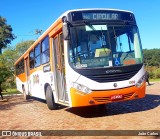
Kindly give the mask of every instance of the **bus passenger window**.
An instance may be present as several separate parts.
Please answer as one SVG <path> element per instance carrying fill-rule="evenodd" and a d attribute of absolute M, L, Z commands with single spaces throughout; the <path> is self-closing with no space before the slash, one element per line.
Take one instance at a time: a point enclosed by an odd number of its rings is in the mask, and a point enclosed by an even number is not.
<path fill-rule="evenodd" d="M 49 39 L 47 36 L 42 42 L 42 64 L 44 64 L 48 62 L 49 62 L 50 58 L 49 47 Z"/>
<path fill-rule="evenodd" d="M 32 50 L 29 55 L 30 63 L 30 69 L 33 69 L 34 67 L 34 51 Z"/>
<path fill-rule="evenodd" d="M 24 73 L 24 59 L 22 59 L 16 66 L 16 75 L 18 75 Z"/>
<path fill-rule="evenodd" d="M 40 45 L 39 43 L 35 48 L 35 67 L 38 67 L 41 63 L 41 54 L 40 56 L 41 52 Z"/>

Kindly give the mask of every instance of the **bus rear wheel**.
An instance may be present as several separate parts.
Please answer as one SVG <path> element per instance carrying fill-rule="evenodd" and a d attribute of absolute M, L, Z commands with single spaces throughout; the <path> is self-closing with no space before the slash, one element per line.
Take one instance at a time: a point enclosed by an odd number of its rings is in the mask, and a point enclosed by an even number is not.
<path fill-rule="evenodd" d="M 53 93 L 51 87 L 48 85 L 46 89 L 46 97 L 47 105 L 50 110 L 56 110 L 57 108 L 57 104 L 55 103 Z"/>

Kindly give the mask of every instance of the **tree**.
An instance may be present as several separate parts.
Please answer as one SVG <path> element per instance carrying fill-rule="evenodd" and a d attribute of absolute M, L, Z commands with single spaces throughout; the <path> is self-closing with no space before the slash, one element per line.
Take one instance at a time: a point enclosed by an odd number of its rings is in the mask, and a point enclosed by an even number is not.
<path fill-rule="evenodd" d="M 14 66 L 15 61 L 34 43 L 34 41 L 32 40 L 27 40 L 29 41 L 25 41 L 17 44 L 15 49 L 7 49 L 2 53 L 4 54 L 0 55 L 0 83 L 2 83 L 2 81 L 5 86 L 8 84 L 10 86 L 12 85 L 13 87 L 14 80 L 15 79 L 14 76 L 15 76 L 14 73 L 15 73 L 14 70 L 15 69 Z"/>
<path fill-rule="evenodd" d="M 14 65 L 16 58 L 17 60 L 17 55 L 16 51 L 11 49 L 7 49 L 7 51 L 6 49 L 2 55 L 0 55 L 0 63 L 1 63 L 6 67 L 8 71 L 10 71 L 11 74 L 14 74 Z"/>
<path fill-rule="evenodd" d="M 146 66 L 148 67 L 149 66 L 153 66 L 160 67 L 160 55 L 159 57 L 160 53 L 160 49 L 148 49 L 150 50 L 145 49 L 143 50 L 144 56 L 144 61 Z"/>
<path fill-rule="evenodd" d="M 16 51 L 18 57 L 19 57 L 31 46 L 34 42 L 34 40 L 29 40 L 27 41 L 23 41 L 17 44 L 16 47 L 15 51 Z"/>
<path fill-rule="evenodd" d="M 5 83 L 5 81 L 9 76 L 10 78 L 10 74 L 11 75 L 9 71 L 2 62 L 1 64 L 0 62 L 0 86 L 4 81 Z"/>
<path fill-rule="evenodd" d="M 6 23 L 8 21 L 6 19 L 0 16 L 0 54 L 2 54 L 2 48 L 6 48 L 8 44 L 10 44 L 13 39 L 15 39 L 15 36 L 12 32 L 12 27 Z"/>
<path fill-rule="evenodd" d="M 35 29 L 35 35 L 38 35 L 37 40 L 38 38 L 38 36 L 39 38 L 41 34 L 42 36 L 43 30 L 41 29 Z"/>
<path fill-rule="evenodd" d="M 43 30 L 41 29 L 35 29 L 35 35 L 42 35 Z"/>
<path fill-rule="evenodd" d="M 144 49 L 143 51 L 144 57 L 144 61 L 146 68 L 146 69 L 149 73 L 150 74 L 150 78 L 159 78 L 160 76 L 160 55 L 159 57 L 160 53 L 160 49 L 151 49 L 147 50 L 149 49 Z"/>
<path fill-rule="evenodd" d="M 14 74 L 14 64 L 17 59 L 31 46 L 34 42 L 33 40 L 29 40 L 27 41 L 21 42 L 17 44 L 15 49 L 8 49 L 4 51 L 2 55 L 0 55 L 0 63 L 1 63 L 9 70 L 11 74 Z"/>

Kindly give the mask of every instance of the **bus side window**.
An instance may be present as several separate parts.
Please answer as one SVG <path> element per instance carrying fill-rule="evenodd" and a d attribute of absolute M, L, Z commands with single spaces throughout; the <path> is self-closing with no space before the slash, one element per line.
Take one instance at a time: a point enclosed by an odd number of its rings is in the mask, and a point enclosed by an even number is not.
<path fill-rule="evenodd" d="M 35 48 L 34 50 L 35 52 L 35 67 L 36 67 L 40 66 L 41 62 L 41 48 L 39 43 Z"/>
<path fill-rule="evenodd" d="M 16 75 L 18 75 L 24 73 L 24 59 L 22 59 L 18 64 L 17 62 L 16 69 Z"/>
<path fill-rule="evenodd" d="M 32 50 L 31 52 L 30 50 L 29 59 L 30 63 L 29 61 L 30 64 L 30 69 L 33 69 L 34 67 L 34 62 L 35 64 L 34 59 L 34 50 Z"/>
<path fill-rule="evenodd" d="M 47 36 L 42 42 L 42 64 L 44 64 L 48 62 L 49 62 L 50 58 L 49 47 L 49 39 Z"/>

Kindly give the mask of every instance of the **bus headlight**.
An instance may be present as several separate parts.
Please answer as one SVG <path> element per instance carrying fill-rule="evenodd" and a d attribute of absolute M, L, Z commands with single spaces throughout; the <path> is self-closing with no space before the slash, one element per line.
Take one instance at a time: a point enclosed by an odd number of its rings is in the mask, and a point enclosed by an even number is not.
<path fill-rule="evenodd" d="M 73 82 L 72 81 L 71 86 L 79 91 L 83 92 L 87 94 L 91 93 L 93 91 L 91 89 L 81 84 L 80 84 Z"/>
<path fill-rule="evenodd" d="M 136 84 L 136 87 L 140 87 L 143 83 L 145 80 L 146 82 L 146 74 L 144 74 L 139 80 Z"/>

